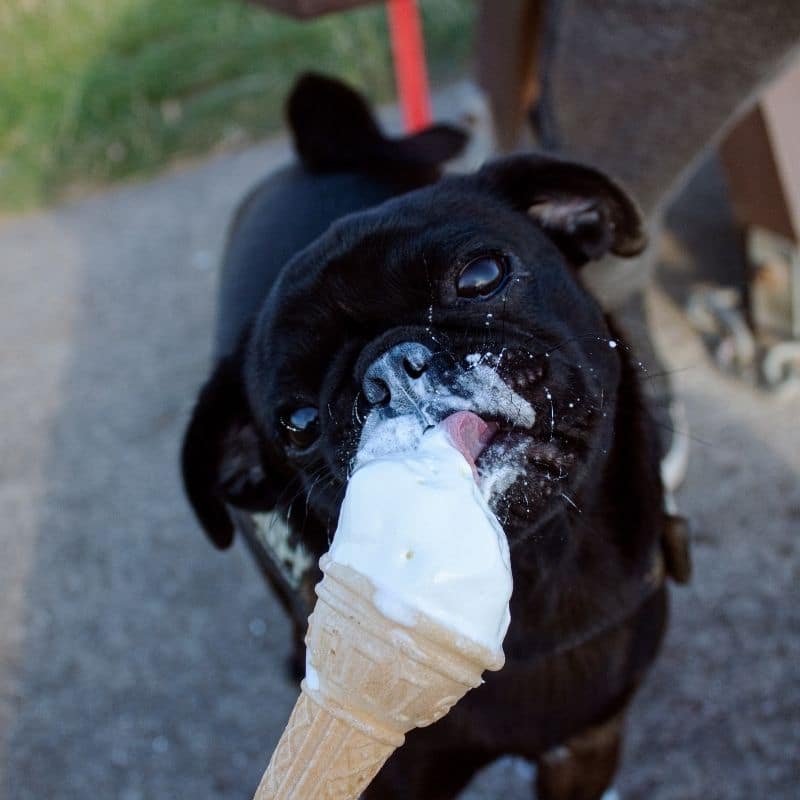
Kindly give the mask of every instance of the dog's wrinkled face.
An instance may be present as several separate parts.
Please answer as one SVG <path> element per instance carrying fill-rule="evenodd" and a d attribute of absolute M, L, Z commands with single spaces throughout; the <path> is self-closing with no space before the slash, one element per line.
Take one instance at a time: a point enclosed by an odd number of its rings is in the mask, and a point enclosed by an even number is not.
<path fill-rule="evenodd" d="M 620 370 L 619 351 L 600 310 L 576 279 L 578 264 L 609 249 L 630 252 L 641 243 L 634 210 L 613 205 L 618 190 L 605 180 L 575 193 L 541 193 L 518 202 L 497 172 L 486 171 L 477 178 L 452 178 L 342 221 L 288 264 L 251 332 L 244 368 L 246 396 L 260 443 L 261 473 L 275 484 L 274 504 L 285 507 L 301 497 L 305 512 L 332 534 L 348 474 L 356 465 L 381 454 L 412 447 L 426 429 L 456 410 L 468 409 L 497 424 L 499 431 L 477 462 L 482 488 L 512 540 L 535 533 L 557 509 L 580 505 L 583 482 L 599 467 L 610 442 Z"/>

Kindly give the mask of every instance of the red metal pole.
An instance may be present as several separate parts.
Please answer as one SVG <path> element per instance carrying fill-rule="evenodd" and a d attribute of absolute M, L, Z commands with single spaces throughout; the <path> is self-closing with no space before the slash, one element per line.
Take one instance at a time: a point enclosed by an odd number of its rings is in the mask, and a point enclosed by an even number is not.
<path fill-rule="evenodd" d="M 408 132 L 414 132 L 429 125 L 431 121 L 430 97 L 426 61 L 420 16 L 416 0 L 387 0 L 387 10 L 397 86 L 405 127 Z"/>

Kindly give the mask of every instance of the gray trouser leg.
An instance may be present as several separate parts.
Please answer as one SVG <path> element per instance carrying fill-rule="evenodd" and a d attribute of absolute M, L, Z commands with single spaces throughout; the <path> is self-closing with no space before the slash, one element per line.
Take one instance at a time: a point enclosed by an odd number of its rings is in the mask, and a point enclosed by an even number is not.
<path fill-rule="evenodd" d="M 708 148 L 753 101 L 762 87 L 784 67 L 800 49 L 800 11 L 797 0 L 603 0 L 548 0 L 542 69 L 544 90 L 537 116 L 543 146 L 595 165 L 620 180 L 641 205 L 647 218 L 655 219 Z M 652 272 L 653 256 L 645 256 L 638 265 L 617 262 L 593 267 L 589 280 L 610 308 L 645 285 Z"/>

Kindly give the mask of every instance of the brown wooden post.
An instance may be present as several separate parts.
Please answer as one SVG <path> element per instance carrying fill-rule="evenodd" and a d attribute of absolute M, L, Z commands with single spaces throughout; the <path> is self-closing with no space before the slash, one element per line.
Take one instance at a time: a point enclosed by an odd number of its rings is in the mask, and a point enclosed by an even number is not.
<path fill-rule="evenodd" d="M 537 65 L 544 1 L 540 0 L 505 0 L 501 2 L 481 1 L 476 36 L 476 48 L 478 83 L 487 94 L 494 121 L 498 148 L 507 153 L 519 145 L 527 112 L 538 94 Z"/>
<path fill-rule="evenodd" d="M 745 226 L 757 226 L 800 243 L 800 61 L 794 67 L 784 74 L 765 91 L 756 107 L 733 128 L 720 147 L 720 153 L 730 188 L 730 195 L 736 217 Z"/>
<path fill-rule="evenodd" d="M 748 286 L 748 309 L 750 321 L 766 348 L 762 364 L 762 374 L 767 383 L 774 386 L 800 382 L 800 230 L 800 60 L 767 88 L 756 107 L 733 128 L 720 147 L 721 159 L 726 172 L 734 214 L 745 233 L 751 274 Z"/>

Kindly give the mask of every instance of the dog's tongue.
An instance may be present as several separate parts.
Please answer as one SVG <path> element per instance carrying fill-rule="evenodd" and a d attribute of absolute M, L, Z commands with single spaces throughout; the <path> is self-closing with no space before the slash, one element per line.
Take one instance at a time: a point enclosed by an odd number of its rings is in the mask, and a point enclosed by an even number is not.
<path fill-rule="evenodd" d="M 478 477 L 475 461 L 491 440 L 497 429 L 496 423 L 487 423 L 473 412 L 465 411 L 460 411 L 452 414 L 440 423 L 440 427 L 444 429 L 455 447 L 464 457 L 470 465 L 476 478 Z"/>

